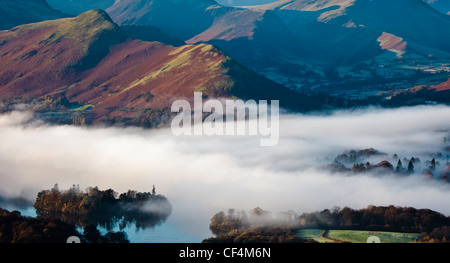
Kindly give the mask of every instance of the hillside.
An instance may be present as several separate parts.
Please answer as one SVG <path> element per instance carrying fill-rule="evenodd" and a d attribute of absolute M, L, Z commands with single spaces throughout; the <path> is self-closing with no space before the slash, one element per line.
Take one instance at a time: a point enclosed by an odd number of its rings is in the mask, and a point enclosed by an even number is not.
<path fill-rule="evenodd" d="M 133 24 L 154 26 L 189 43 L 207 42 L 214 43 L 247 65 L 255 65 L 254 61 L 249 61 L 239 54 L 249 52 L 262 57 L 261 62 L 270 57 L 264 54 L 264 49 L 275 51 L 274 60 L 290 61 L 298 59 L 303 62 L 310 60 L 324 64 L 352 64 L 374 58 L 384 53 L 377 40 L 385 33 L 404 39 L 406 46 L 406 52 L 426 57 L 431 54 L 440 57 L 450 57 L 450 48 L 447 44 L 450 39 L 450 17 L 439 13 L 421 0 L 401 0 L 393 2 L 388 0 L 371 1 L 367 0 L 347 0 L 343 1 L 331 0 L 284 0 L 259 6 L 244 8 L 223 7 L 212 0 L 196 0 L 188 5 L 183 1 L 177 0 L 164 1 L 158 0 L 121 0 L 107 11 L 118 24 Z M 289 51 L 279 57 L 277 49 Z M 278 40 L 281 36 L 283 40 L 274 44 L 266 40 Z"/>
<path fill-rule="evenodd" d="M 179 38 L 185 40 L 207 29 L 212 24 L 214 17 L 211 16 L 207 9 L 212 8 L 218 4 L 213 0 L 193 0 L 189 1 L 179 0 L 122 0 L 116 2 L 113 6 L 107 9 L 114 21 L 120 25 L 150 25 L 158 28 L 169 34 Z"/>
<path fill-rule="evenodd" d="M 382 0 L 373 1 L 365 0 L 283 0 L 258 6 L 238 7 L 222 6 L 210 0 L 195 0 L 194 4 L 187 6 L 183 1 L 175 0 L 166 1 L 158 0 L 122 0 L 107 10 L 118 24 L 148 25 L 155 27 L 190 44 L 208 43 L 216 46 L 247 67 L 278 83 L 303 92 L 313 93 L 317 91 L 339 95 L 348 94 L 359 97 L 361 89 L 375 93 L 396 87 L 409 88 L 418 85 L 434 85 L 445 80 L 443 73 L 434 79 L 420 73 L 441 73 L 450 60 L 450 17 L 439 12 L 421 0 L 400 0 L 396 1 Z"/>
<path fill-rule="evenodd" d="M 449 57 L 450 49 L 448 45 L 450 28 L 450 18 L 437 12 L 420 0 L 401 0 L 392 2 L 387 0 L 370 1 L 366 0 L 350 0 L 344 1 L 326 0 L 309 1 L 305 0 L 287 1 L 283 0 L 275 3 L 254 8 L 274 11 L 287 26 L 295 33 L 302 44 L 320 49 L 324 58 L 329 62 L 337 61 L 344 62 L 350 62 L 361 61 L 372 58 L 382 53 L 376 40 L 384 33 L 388 33 L 404 39 L 408 43 L 407 50 L 424 56 L 434 54 Z"/>
<path fill-rule="evenodd" d="M 450 15 L 450 2 L 446 0 L 424 0 L 424 1 L 437 10 L 445 14 L 446 14 Z"/>
<path fill-rule="evenodd" d="M 114 23 L 104 11 L 94 10 L 83 13 L 77 17 L 20 26 L 10 30 L 0 32 L 0 54 L 4 55 L 0 63 L 0 96 L 7 106 L 16 103 L 39 103 L 33 107 L 46 114 L 51 113 L 59 117 L 62 111 L 68 114 L 82 114 L 80 122 L 98 122 L 133 124 L 149 127 L 156 126 L 168 120 L 168 112 L 173 101 L 182 98 L 192 100 L 194 91 L 202 91 L 206 97 L 234 97 L 246 99 L 280 99 L 282 105 L 304 110 L 320 104 L 309 98 L 295 93 L 250 71 L 233 60 L 211 45 L 184 45 L 176 47 L 156 42 L 148 42 L 127 38 L 124 32 Z"/>
<path fill-rule="evenodd" d="M 2 0 L 0 7 L 0 30 L 9 29 L 18 25 L 54 19 L 62 18 L 68 16 L 50 7 L 45 0 L 24 0 L 20 1 L 14 0 Z"/>

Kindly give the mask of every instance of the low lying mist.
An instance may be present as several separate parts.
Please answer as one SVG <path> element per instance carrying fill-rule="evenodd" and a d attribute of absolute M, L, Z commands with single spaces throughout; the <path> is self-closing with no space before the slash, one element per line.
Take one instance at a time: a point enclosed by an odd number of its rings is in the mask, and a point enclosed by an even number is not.
<path fill-rule="evenodd" d="M 439 169 L 445 169 L 446 145 L 444 138 L 449 137 L 450 123 L 450 106 L 419 106 L 409 108 L 387 109 L 368 108 L 359 110 L 337 111 L 330 114 L 282 114 L 280 122 L 280 141 L 276 147 L 260 147 L 259 137 L 233 136 L 173 136 L 170 129 L 156 130 L 145 130 L 138 128 L 105 128 L 65 126 L 53 126 L 34 120 L 30 113 L 16 112 L 0 116 L 0 195 L 5 200 L 9 198 L 23 198 L 33 201 L 40 189 L 47 189 L 57 183 L 64 190 L 77 183 L 82 189 L 91 186 L 123 192 L 132 189 L 139 191 L 150 191 L 155 184 L 157 193 L 165 195 L 173 206 L 171 220 L 187 231 L 204 238 L 211 235 L 208 229 L 209 221 L 217 212 L 232 209 L 248 211 L 256 207 L 275 212 L 292 210 L 299 214 L 339 206 L 343 207 L 364 208 L 370 205 L 391 205 L 433 209 L 448 216 L 450 212 L 450 184 L 437 178 L 429 179 L 424 176 L 421 169 L 416 168 L 416 173 L 406 176 L 397 176 L 393 174 L 349 173 L 335 173 L 326 168 L 338 155 L 350 150 L 373 148 L 387 154 L 380 159 L 392 161 L 391 156 L 396 153 L 400 159 L 418 157 L 423 161 L 440 152 Z"/>

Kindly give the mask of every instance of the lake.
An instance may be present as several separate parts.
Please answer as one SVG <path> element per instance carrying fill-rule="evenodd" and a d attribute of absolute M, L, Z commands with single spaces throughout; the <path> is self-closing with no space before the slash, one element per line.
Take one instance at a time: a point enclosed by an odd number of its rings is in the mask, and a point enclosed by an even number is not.
<path fill-rule="evenodd" d="M 201 236 L 196 233 L 188 232 L 177 221 L 170 218 L 170 217 L 164 222 L 159 224 L 152 228 L 140 229 L 136 228 L 136 226 L 132 224 L 128 225 L 122 230 L 117 226 L 112 229 L 112 231 L 123 231 L 127 233 L 128 239 L 131 243 L 199 243 L 204 239 L 210 236 Z M 31 206 L 20 206 L 4 204 L 0 204 L 0 207 L 9 211 L 17 210 L 24 216 L 33 217 L 37 216 L 35 209 Z M 99 231 L 103 234 L 108 232 L 107 228 L 98 227 Z M 83 229 L 79 226 L 78 231 L 82 233 Z"/>

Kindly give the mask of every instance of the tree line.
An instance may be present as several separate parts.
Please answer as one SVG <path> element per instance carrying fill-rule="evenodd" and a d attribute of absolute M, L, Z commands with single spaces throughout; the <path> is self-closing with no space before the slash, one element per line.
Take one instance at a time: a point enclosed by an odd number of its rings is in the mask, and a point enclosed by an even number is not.
<path fill-rule="evenodd" d="M 429 209 L 418 209 L 410 207 L 390 206 L 372 206 L 362 209 L 358 209 L 334 207 L 320 211 L 298 215 L 291 211 L 275 214 L 256 208 L 248 213 L 231 209 L 227 213 L 219 212 L 211 219 L 210 230 L 217 237 L 209 238 L 203 242 L 242 242 L 246 236 L 250 240 L 257 240 L 270 243 L 285 242 L 312 242 L 299 238 L 295 238 L 295 233 L 302 229 L 349 230 L 382 231 L 397 232 L 420 233 L 421 237 L 419 242 L 448 242 L 450 238 L 450 218 Z M 274 238 L 269 238 L 269 233 L 274 234 Z"/>
<path fill-rule="evenodd" d="M 296 214 L 292 211 L 281 213 L 273 214 L 258 207 L 248 212 L 229 209 L 226 214 L 224 211 L 218 213 L 211 219 L 210 228 L 215 237 L 210 238 L 203 240 L 203 243 L 315 243 L 315 241 L 301 238 L 295 234 L 295 230 L 292 225 L 295 221 Z"/>
<path fill-rule="evenodd" d="M 68 238 L 72 236 L 80 237 L 81 241 L 85 243 L 130 243 L 125 232 L 109 232 L 103 236 L 93 225 L 86 226 L 83 233 L 79 233 L 74 225 L 66 223 L 58 219 L 50 218 L 35 218 L 22 216 L 20 212 L 16 211 L 10 211 L 0 208 L 0 243 L 66 243 Z"/>
<path fill-rule="evenodd" d="M 112 229 L 117 222 L 122 230 L 129 224 L 136 224 L 137 228 L 153 227 L 157 224 L 167 219 L 171 212 L 171 205 L 167 198 L 157 194 L 154 186 L 152 192 L 138 192 L 131 189 L 120 195 L 111 189 L 103 190 L 99 190 L 98 187 L 90 187 L 84 192 L 75 185 L 66 191 L 60 191 L 57 183 L 52 189 L 40 191 L 37 196 L 34 206 L 39 217 L 48 217 L 57 218 L 69 223 L 81 226 L 96 225 L 100 225 L 108 229 Z M 149 204 L 161 208 L 148 211 L 145 209 Z"/>
<path fill-rule="evenodd" d="M 410 207 L 397 207 L 392 205 L 390 206 L 372 206 L 362 209 L 354 209 L 347 207 L 342 208 L 336 207 L 318 212 L 308 213 L 304 213 L 298 217 L 299 227 L 306 228 L 342 229 L 390 231 L 399 232 L 421 233 L 425 232 L 430 233 L 435 229 L 444 226 L 450 226 L 450 218 L 429 209 L 417 209 Z"/>

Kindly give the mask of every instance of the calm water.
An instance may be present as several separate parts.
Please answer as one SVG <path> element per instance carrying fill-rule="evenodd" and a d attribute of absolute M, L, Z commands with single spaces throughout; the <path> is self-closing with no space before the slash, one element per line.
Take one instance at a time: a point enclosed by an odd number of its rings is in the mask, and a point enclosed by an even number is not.
<path fill-rule="evenodd" d="M 128 226 L 124 229 L 122 231 L 126 232 L 131 243 L 198 243 L 202 241 L 202 239 L 199 239 L 193 236 L 190 236 L 182 231 L 175 223 L 169 219 L 163 223 L 152 228 L 142 229 L 138 229 L 134 226 Z M 104 235 L 107 231 L 106 229 L 100 228 L 100 230 Z M 113 231 L 121 231 L 117 226 Z"/>
<path fill-rule="evenodd" d="M 125 229 L 121 230 L 116 226 L 113 231 L 123 231 L 127 233 L 128 239 L 132 243 L 200 243 L 204 238 L 188 233 L 176 222 L 169 217 L 166 221 L 152 228 L 138 229 L 133 225 L 128 225 Z M 24 207 L 20 207 L 12 205 L 0 205 L 0 207 L 9 211 L 15 210 L 20 211 L 23 216 L 36 217 L 37 215 L 34 208 L 32 206 Z M 105 228 L 99 227 L 100 232 L 104 234 L 108 232 Z M 82 233 L 82 227 L 77 230 Z"/>

